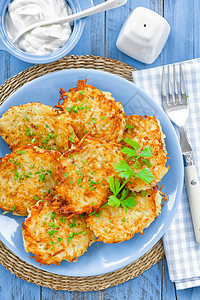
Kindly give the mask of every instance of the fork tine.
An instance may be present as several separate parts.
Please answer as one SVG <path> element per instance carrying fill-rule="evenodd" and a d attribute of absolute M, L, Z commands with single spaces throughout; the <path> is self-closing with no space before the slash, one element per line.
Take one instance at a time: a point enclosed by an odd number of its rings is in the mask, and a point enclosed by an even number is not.
<path fill-rule="evenodd" d="M 173 65 L 173 69 L 174 81 L 174 86 L 175 100 L 175 104 L 177 104 L 179 102 L 178 89 L 176 77 L 176 70 L 175 65 Z"/>
<path fill-rule="evenodd" d="M 165 70 L 163 66 L 162 71 L 162 79 L 161 84 L 162 100 L 164 109 L 168 106 L 167 101 L 167 94 L 166 87 L 165 74 Z"/>
<path fill-rule="evenodd" d="M 171 82 L 170 77 L 170 68 L 168 64 L 168 85 L 169 99 L 169 103 L 172 104 L 173 102 L 173 95 Z"/>
<path fill-rule="evenodd" d="M 180 86 L 181 98 L 181 102 L 185 104 L 187 103 L 187 99 L 185 87 L 183 75 L 183 72 L 181 64 L 180 65 Z"/>

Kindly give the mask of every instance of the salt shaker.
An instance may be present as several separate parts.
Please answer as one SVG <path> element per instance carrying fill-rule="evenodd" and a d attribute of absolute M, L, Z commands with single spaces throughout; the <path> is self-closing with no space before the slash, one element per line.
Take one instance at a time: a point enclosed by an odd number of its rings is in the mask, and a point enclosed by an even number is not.
<path fill-rule="evenodd" d="M 151 10 L 144 7 L 137 7 L 129 16 L 122 28 L 118 37 L 116 44 L 117 48 L 121 51 L 133 58 L 144 63 L 150 64 L 154 62 L 157 58 L 161 52 L 168 38 L 170 31 L 170 26 L 166 20 L 162 16 Z"/>

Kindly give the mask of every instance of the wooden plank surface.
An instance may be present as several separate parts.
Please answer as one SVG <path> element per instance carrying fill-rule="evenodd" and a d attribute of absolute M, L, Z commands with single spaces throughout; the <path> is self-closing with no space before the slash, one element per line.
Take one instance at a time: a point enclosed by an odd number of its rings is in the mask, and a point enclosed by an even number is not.
<path fill-rule="evenodd" d="M 199 35 L 200 17 L 200 0 L 128 0 L 125 6 L 114 10 L 91 17 L 87 23 L 83 34 L 79 42 L 70 54 L 89 54 L 103 56 L 120 60 L 129 64 L 139 69 L 153 67 L 165 64 L 193 58 L 200 56 L 200 39 Z M 23 299 L 28 300 L 56 300 L 61 299 L 72 300 L 89 300 L 93 299 L 102 300 L 120 300 L 124 299 L 131 300 L 176 300 L 200 300 L 200 287 L 180 291 L 176 291 L 174 284 L 170 281 L 166 262 L 164 259 L 136 278 L 117 286 L 98 292 L 82 292 L 55 291 L 48 288 L 44 288 L 27 282 L 18 278 L 0 265 L 0 300 L 19 300 Z M 115 45 L 117 37 L 124 22 L 133 9 L 138 6 L 143 6 L 151 9 L 163 15 L 171 25 L 172 30 L 168 41 L 163 51 L 154 64 L 150 65 L 146 65 L 135 60 L 127 56 L 118 50 Z M 10 77 L 31 66 L 29 63 L 22 62 L 5 52 L 0 50 L 0 63 L 1 67 L 0 78 L 0 84 Z M 101 3 L 101 0 L 95 0 L 95 4 Z"/>

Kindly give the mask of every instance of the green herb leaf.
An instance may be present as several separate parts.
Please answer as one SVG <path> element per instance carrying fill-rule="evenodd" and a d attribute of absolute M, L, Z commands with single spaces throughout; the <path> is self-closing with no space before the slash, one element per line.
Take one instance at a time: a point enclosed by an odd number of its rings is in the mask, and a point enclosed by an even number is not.
<path fill-rule="evenodd" d="M 111 207 L 116 207 L 116 208 L 120 206 L 121 204 L 120 200 L 114 195 L 110 195 L 112 196 L 109 196 L 108 201 L 108 205 L 113 206 Z"/>
<path fill-rule="evenodd" d="M 145 145 L 145 147 L 141 152 L 139 156 L 142 157 L 152 157 L 153 155 L 151 148 L 147 145 L 146 147 Z"/>
<path fill-rule="evenodd" d="M 127 179 L 128 178 L 132 176 L 132 174 L 133 174 L 131 169 L 127 163 L 128 162 L 123 161 L 119 161 L 121 162 L 115 165 L 114 166 L 115 170 L 118 172 L 120 172 L 120 177 Z"/>
<path fill-rule="evenodd" d="M 115 185 L 114 178 L 110 176 L 109 175 L 109 179 L 108 179 L 110 186 L 110 190 L 114 193 L 112 194 L 116 194 L 115 189 Z"/>
<path fill-rule="evenodd" d="M 122 190 L 122 195 L 120 199 L 120 200 L 124 200 L 127 196 L 129 192 L 129 190 L 125 189 Z"/>
<path fill-rule="evenodd" d="M 123 204 L 132 209 L 137 203 L 137 201 L 133 198 L 135 197 L 129 197 L 123 200 Z"/>
<path fill-rule="evenodd" d="M 139 148 L 139 143 L 128 138 L 124 140 L 127 144 L 131 145 L 136 151 L 137 153 Z"/>
<path fill-rule="evenodd" d="M 139 178 L 143 181 L 148 184 L 149 183 L 154 180 L 154 176 L 152 174 L 149 169 L 145 168 L 140 171 L 136 173 L 134 173 L 134 176 Z"/>
<path fill-rule="evenodd" d="M 137 155 L 137 153 L 133 150 L 127 147 L 125 147 L 120 151 L 123 153 L 131 157 L 136 157 Z"/>
<path fill-rule="evenodd" d="M 147 159 L 142 159 L 142 160 L 147 166 L 148 167 L 150 168 L 152 165 Z"/>

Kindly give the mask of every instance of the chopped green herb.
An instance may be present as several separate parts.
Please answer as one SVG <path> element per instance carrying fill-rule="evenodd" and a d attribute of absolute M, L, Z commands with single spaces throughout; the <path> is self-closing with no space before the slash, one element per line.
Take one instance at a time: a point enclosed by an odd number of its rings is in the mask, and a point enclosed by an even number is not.
<path fill-rule="evenodd" d="M 142 196 L 145 197 L 146 195 L 146 191 L 142 191 Z"/>
<path fill-rule="evenodd" d="M 53 237 L 51 236 L 53 235 L 58 232 L 56 231 L 58 230 L 53 230 L 53 229 L 49 231 L 46 232 L 49 234 L 49 237 Z"/>
<path fill-rule="evenodd" d="M 17 150 L 17 152 L 15 153 L 20 154 L 26 154 L 26 151 L 24 150 Z"/>
<path fill-rule="evenodd" d="M 52 178 L 52 171 L 51 170 L 47 170 L 47 171 L 50 175 Z"/>
<path fill-rule="evenodd" d="M 91 216 L 97 213 L 98 212 L 94 211 L 87 216 Z"/>
<path fill-rule="evenodd" d="M 83 233 L 81 232 L 77 232 L 73 233 L 71 231 L 70 234 L 68 238 L 67 245 L 69 243 L 72 238 L 76 235 Z"/>
<path fill-rule="evenodd" d="M 101 215 L 102 211 L 98 211 L 100 212 L 93 214 L 97 217 L 100 218 L 100 213 Z"/>
<path fill-rule="evenodd" d="M 69 174 L 68 170 L 64 175 L 67 179 L 68 176 L 68 172 Z"/>
<path fill-rule="evenodd" d="M 106 117 L 104 116 L 102 116 L 101 119 L 102 120 L 106 119 Z"/>
<path fill-rule="evenodd" d="M 46 178 L 45 174 L 39 174 L 38 177 L 40 178 L 39 181 L 41 180 L 42 182 L 46 182 Z"/>
<path fill-rule="evenodd" d="M 72 228 L 77 226 L 75 222 L 75 218 L 73 216 L 73 221 L 74 222 L 70 223 L 69 227 Z"/>
<path fill-rule="evenodd" d="M 55 212 L 52 212 L 51 219 L 54 220 L 55 218 Z"/>
<path fill-rule="evenodd" d="M 11 209 L 12 213 L 16 208 L 16 203 Z"/>
<path fill-rule="evenodd" d="M 78 183 L 80 186 L 81 182 L 81 181 L 83 177 L 83 175 L 80 175 L 79 179 L 78 177 Z"/>
<path fill-rule="evenodd" d="M 130 124 L 126 124 L 126 128 L 129 129 L 134 129 L 134 126 Z"/>
<path fill-rule="evenodd" d="M 74 139 L 75 137 L 75 136 L 71 130 L 71 136 L 67 139 L 73 143 L 75 143 Z"/>
<path fill-rule="evenodd" d="M 62 216 L 61 215 L 60 220 L 64 225 L 65 223 L 65 218 L 66 217 Z"/>
<path fill-rule="evenodd" d="M 31 130 L 32 129 L 28 128 L 27 127 L 26 132 L 23 133 L 28 136 L 33 136 L 37 134 L 35 132 L 31 132 Z"/>

